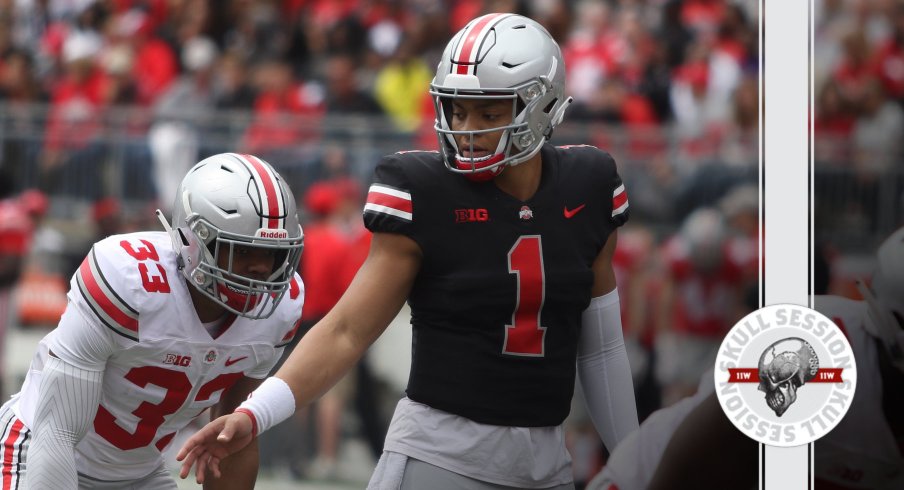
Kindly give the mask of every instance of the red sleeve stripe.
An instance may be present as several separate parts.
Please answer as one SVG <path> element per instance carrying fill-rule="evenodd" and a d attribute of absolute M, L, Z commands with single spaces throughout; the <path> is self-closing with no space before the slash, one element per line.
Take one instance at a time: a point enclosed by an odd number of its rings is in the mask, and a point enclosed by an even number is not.
<path fill-rule="evenodd" d="M 462 36 L 462 38 L 453 55 L 453 59 L 457 65 L 456 74 L 466 75 L 469 74 L 475 74 L 477 60 L 481 46 L 488 34 L 497 23 L 512 14 L 501 14 L 495 13 L 485 15 L 471 22 Z"/>
<path fill-rule="evenodd" d="M 93 249 L 83 262 L 76 273 L 77 284 L 81 293 L 94 313 L 101 322 L 116 333 L 133 340 L 138 340 L 138 312 L 131 307 L 116 295 L 103 276 L 97 263 Z"/>
<path fill-rule="evenodd" d="M 300 328 L 302 321 L 300 317 L 291 330 L 288 331 L 285 336 L 281 339 L 280 343 L 275 346 L 277 347 L 282 347 L 288 345 L 294 338 Z"/>
<path fill-rule="evenodd" d="M 252 176 L 253 181 L 257 189 L 260 202 L 260 210 L 267 210 L 261 218 L 261 228 L 274 229 L 285 229 L 285 219 L 280 217 L 286 216 L 286 205 L 276 176 L 272 169 L 263 163 L 255 156 L 246 154 L 236 155 L 248 169 Z"/>
<path fill-rule="evenodd" d="M 3 443 L 0 447 L 0 453 L 2 453 L 3 470 L 2 473 L 2 489 L 19 488 L 21 473 L 12 469 L 17 468 L 23 459 L 23 445 L 31 433 L 17 417 L 13 417 L 10 421 L 12 424 L 7 423 L 2 433 L 3 439 Z"/>
<path fill-rule="evenodd" d="M 613 210 L 611 216 L 614 217 L 625 212 L 629 206 L 627 193 L 623 183 L 614 190 L 613 195 L 612 206 Z"/>
<path fill-rule="evenodd" d="M 379 184 L 372 184 L 369 190 L 366 204 L 364 208 L 364 212 L 370 212 L 386 214 L 408 221 L 412 221 L 413 215 L 413 210 L 411 197 L 410 193 Z"/>

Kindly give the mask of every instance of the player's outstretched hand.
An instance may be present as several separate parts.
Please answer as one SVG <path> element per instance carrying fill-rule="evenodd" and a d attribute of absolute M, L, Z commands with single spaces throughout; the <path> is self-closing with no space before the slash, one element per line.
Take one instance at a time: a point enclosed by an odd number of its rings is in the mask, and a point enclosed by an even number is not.
<path fill-rule="evenodd" d="M 195 466 L 196 482 L 200 484 L 204 483 L 206 475 L 211 474 L 218 479 L 221 475 L 219 465 L 222 459 L 237 452 L 249 444 L 253 438 L 253 426 L 249 416 L 242 413 L 232 413 L 218 418 L 206 425 L 187 440 L 177 454 L 177 461 L 183 461 L 180 472 L 180 478 L 186 478 L 190 473 L 192 466 Z"/>

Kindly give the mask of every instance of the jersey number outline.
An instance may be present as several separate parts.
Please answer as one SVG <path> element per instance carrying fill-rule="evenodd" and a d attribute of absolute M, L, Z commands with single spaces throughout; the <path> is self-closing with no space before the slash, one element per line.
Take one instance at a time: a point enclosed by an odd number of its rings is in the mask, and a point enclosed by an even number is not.
<path fill-rule="evenodd" d="M 149 292 L 153 292 L 170 293 L 170 288 L 165 269 L 159 262 L 159 255 L 152 243 L 143 239 L 139 241 L 144 245 L 135 249 L 129 241 L 123 239 L 119 245 L 132 257 L 139 261 L 138 268 L 144 289 Z M 152 261 L 160 275 L 151 275 L 146 262 L 148 260 Z"/>
<path fill-rule="evenodd" d="M 138 419 L 134 432 L 130 432 L 118 424 L 115 416 L 102 405 L 98 405 L 98 410 L 94 420 L 94 428 L 96 433 L 114 446 L 122 450 L 129 450 L 145 447 L 151 444 L 156 437 L 158 430 L 166 420 L 166 416 L 174 414 L 182 407 L 192 390 L 192 383 L 184 372 L 155 366 L 133 367 L 124 378 L 140 388 L 146 388 L 149 384 L 166 389 L 163 399 L 156 404 L 144 400 L 132 412 Z M 223 374 L 202 385 L 194 399 L 197 403 L 209 400 L 214 393 L 227 390 L 244 374 L 240 372 Z M 172 433 L 161 437 L 156 445 L 162 451 L 176 433 Z"/>
<path fill-rule="evenodd" d="M 508 272 L 515 275 L 517 281 L 515 306 L 512 316 L 511 324 L 505 326 L 505 336 L 502 354 L 532 357 L 543 357 L 545 353 L 545 341 L 546 327 L 540 325 L 541 312 L 545 301 L 545 272 L 543 259 L 541 235 L 526 235 L 519 237 L 507 254 Z"/>

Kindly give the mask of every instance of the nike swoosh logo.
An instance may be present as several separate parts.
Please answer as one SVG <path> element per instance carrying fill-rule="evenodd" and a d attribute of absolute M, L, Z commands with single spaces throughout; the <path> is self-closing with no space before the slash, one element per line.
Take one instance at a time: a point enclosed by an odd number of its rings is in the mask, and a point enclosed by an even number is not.
<path fill-rule="evenodd" d="M 233 364 L 242 360 L 246 359 L 248 356 L 244 356 L 234 359 L 227 359 L 225 362 L 225 366 L 227 367 Z"/>
<path fill-rule="evenodd" d="M 587 205 L 585 204 L 581 204 L 581 205 L 571 210 L 568 209 L 566 205 L 564 208 L 564 216 L 566 219 L 570 219 L 580 211 Z"/>

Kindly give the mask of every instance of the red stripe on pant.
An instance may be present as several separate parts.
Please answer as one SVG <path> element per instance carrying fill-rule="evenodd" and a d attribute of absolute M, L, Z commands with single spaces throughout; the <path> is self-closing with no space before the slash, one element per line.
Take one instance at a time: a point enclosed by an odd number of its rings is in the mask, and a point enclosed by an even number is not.
<path fill-rule="evenodd" d="M 8 436 L 3 442 L 2 479 L 2 486 L 3 490 L 11 489 L 14 457 L 20 448 L 16 447 L 16 442 L 19 438 L 24 425 L 20 420 L 15 419 Z"/>

